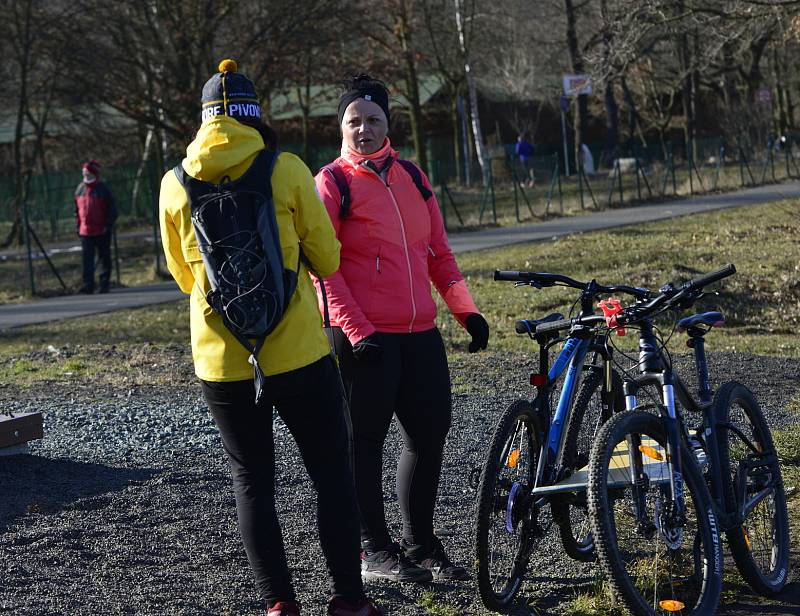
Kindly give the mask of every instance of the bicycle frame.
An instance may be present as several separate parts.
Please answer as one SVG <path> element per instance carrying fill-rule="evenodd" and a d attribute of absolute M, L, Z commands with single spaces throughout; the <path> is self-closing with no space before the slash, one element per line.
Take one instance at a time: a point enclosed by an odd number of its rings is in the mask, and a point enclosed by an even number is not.
<path fill-rule="evenodd" d="M 721 423 L 712 411 L 713 392 L 710 385 L 704 342 L 705 331 L 698 329 L 688 331 L 694 353 L 694 361 L 698 385 L 698 399 L 694 398 L 687 386 L 673 370 L 668 358 L 659 347 L 653 332 L 652 321 L 642 321 L 640 333 L 640 375 L 625 380 L 624 385 L 627 410 L 634 410 L 637 404 L 636 395 L 639 388 L 649 385 L 661 386 L 663 404 L 659 410 L 667 429 L 668 461 L 672 497 L 683 506 L 682 467 L 679 444 L 680 438 L 689 436 L 684 420 L 675 403 L 676 398 L 682 407 L 691 412 L 701 415 L 703 419 L 702 434 L 708 464 L 712 470 L 709 485 L 715 515 L 722 529 L 727 530 L 739 526 L 747 513 L 771 492 L 766 488 L 744 503 L 739 510 L 727 510 L 723 490 L 723 479 L 716 474 L 720 464 L 718 430 Z M 631 466 L 636 474 L 631 479 L 635 483 L 637 478 L 641 479 L 642 465 L 641 453 L 636 453 L 640 443 L 631 443 Z M 725 428 L 732 429 L 753 452 L 758 453 L 757 448 L 734 426 L 726 423 Z M 743 488 L 738 493 L 745 494 Z"/>
<path fill-rule="evenodd" d="M 566 437 L 566 431 L 584 368 L 603 370 L 603 385 L 601 391 L 602 404 L 605 412 L 609 413 L 613 405 L 611 391 L 612 371 L 611 352 L 606 343 L 607 334 L 594 334 L 587 328 L 578 330 L 577 334 L 567 337 L 562 349 L 552 365 L 548 369 L 548 349 L 560 340 L 540 345 L 540 374 L 548 373 L 547 385 L 541 388 L 532 403 L 537 410 L 537 416 L 541 419 L 540 432 L 540 440 L 541 446 L 535 481 L 532 492 L 535 493 L 552 485 L 560 479 L 559 474 L 562 469 L 560 464 Z M 550 405 L 550 395 L 552 386 L 566 370 L 566 374 L 554 414 Z M 586 358 L 589 353 L 596 353 L 602 360 L 602 365 L 586 364 Z"/>

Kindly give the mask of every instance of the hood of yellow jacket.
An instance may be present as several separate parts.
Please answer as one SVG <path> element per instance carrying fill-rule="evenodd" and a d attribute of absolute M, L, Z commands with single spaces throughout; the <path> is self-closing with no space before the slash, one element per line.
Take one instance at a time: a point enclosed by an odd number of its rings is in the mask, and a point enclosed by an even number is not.
<path fill-rule="evenodd" d="M 257 153 L 265 147 L 264 142 L 258 131 L 226 116 L 218 116 L 201 125 L 194 140 L 187 146 L 186 157 L 182 162 L 183 169 L 193 177 L 208 182 L 219 183 L 226 174 L 235 179 L 242 174 Z M 235 169 L 244 164 L 244 169 Z"/>

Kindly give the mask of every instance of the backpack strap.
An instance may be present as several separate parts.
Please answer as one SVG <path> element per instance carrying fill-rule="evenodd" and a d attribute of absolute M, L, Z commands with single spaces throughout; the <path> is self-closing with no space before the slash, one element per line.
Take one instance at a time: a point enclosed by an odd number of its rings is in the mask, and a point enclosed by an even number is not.
<path fill-rule="evenodd" d="M 433 194 L 425 185 L 422 179 L 422 172 L 416 164 L 408 160 L 398 159 L 397 161 L 405 171 L 409 174 L 424 200 L 427 201 Z"/>
<path fill-rule="evenodd" d="M 340 218 L 345 219 L 349 216 L 351 202 L 349 184 L 346 176 L 341 167 L 334 162 L 322 167 L 321 172 L 325 172 L 329 174 L 334 181 L 340 194 L 340 208 L 339 212 Z M 398 159 L 396 162 L 411 176 L 412 180 L 425 201 L 431 198 L 434 194 L 425 185 L 422 179 L 422 172 L 414 163 L 408 160 Z"/>
<path fill-rule="evenodd" d="M 340 195 L 340 208 L 339 212 L 340 218 L 345 219 L 349 215 L 350 205 L 350 193 L 348 181 L 341 167 L 334 162 L 324 166 L 321 171 L 328 173 L 332 178 L 336 184 Z"/>

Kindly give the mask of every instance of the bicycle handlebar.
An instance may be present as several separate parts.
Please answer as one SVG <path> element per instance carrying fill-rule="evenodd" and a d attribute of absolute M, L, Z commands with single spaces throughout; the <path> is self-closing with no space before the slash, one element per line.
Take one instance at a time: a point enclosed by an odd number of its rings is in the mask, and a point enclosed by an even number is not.
<path fill-rule="evenodd" d="M 627 308 L 616 320 L 621 325 L 637 321 L 673 307 L 679 307 L 682 302 L 690 299 L 690 303 L 683 306 L 684 309 L 698 298 L 692 297 L 694 293 L 701 290 L 706 286 L 737 273 L 734 264 L 729 264 L 719 269 L 689 281 L 679 287 L 675 287 L 670 284 L 664 286 L 659 294 L 649 301 L 643 304 L 636 304 Z"/>
<path fill-rule="evenodd" d="M 723 279 L 736 273 L 736 269 L 733 264 L 729 264 L 717 270 L 704 275 L 692 281 L 689 281 L 685 286 L 692 290 L 696 290 Z"/>
<path fill-rule="evenodd" d="M 558 283 L 580 290 L 585 291 L 594 285 L 593 290 L 596 294 L 607 293 L 625 293 L 640 299 L 650 297 L 650 291 L 646 289 L 624 285 L 613 285 L 609 286 L 601 285 L 593 280 L 589 282 L 581 282 L 567 276 L 558 274 L 501 270 L 494 270 L 494 281 L 508 281 L 529 284 L 540 288 L 554 286 Z"/>
<path fill-rule="evenodd" d="M 721 268 L 689 281 L 678 287 L 669 284 L 662 287 L 659 294 L 655 296 L 647 289 L 625 285 L 603 286 L 593 280 L 587 283 L 580 282 L 567 276 L 557 274 L 502 270 L 494 270 L 494 280 L 530 284 L 539 288 L 554 286 L 558 283 L 584 291 L 591 291 L 593 295 L 622 292 L 635 296 L 639 302 L 625 309 L 617 318 L 617 324 L 622 325 L 643 319 L 663 310 L 678 306 L 687 299 L 692 302 L 698 298 L 691 295 L 707 286 L 736 273 L 736 268 L 732 263 Z M 590 325 L 603 321 L 604 317 L 593 315 L 559 320 L 538 324 L 535 329 L 535 335 L 542 335 L 567 329 L 580 324 Z M 519 321 L 515 328 L 518 334 L 531 333 L 528 328 L 521 329 Z"/>

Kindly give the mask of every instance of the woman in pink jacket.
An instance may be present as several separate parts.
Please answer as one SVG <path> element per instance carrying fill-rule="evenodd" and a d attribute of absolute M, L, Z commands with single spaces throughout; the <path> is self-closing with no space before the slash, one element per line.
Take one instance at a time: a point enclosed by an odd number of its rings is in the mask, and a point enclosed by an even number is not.
<path fill-rule="evenodd" d="M 354 440 L 354 470 L 361 517 L 362 577 L 403 581 L 458 580 L 470 579 L 466 569 L 451 563 L 433 529 L 433 516 L 441 469 L 443 448 L 451 420 L 450 380 L 444 345 L 435 323 L 436 307 L 431 288 L 431 281 L 457 320 L 471 334 L 470 353 L 487 347 L 489 328 L 473 301 L 450 248 L 436 198 L 424 173 L 407 161 L 401 161 L 387 138 L 389 123 L 389 96 L 383 83 L 362 74 L 350 81 L 338 104 L 338 116 L 343 138 L 341 156 L 317 174 L 316 183 L 342 246 L 339 271 L 324 281 L 344 381 L 349 393 Z M 397 493 L 403 521 L 402 541 L 393 542 L 385 520 L 382 485 L 382 452 L 393 414 L 397 418 L 404 445 L 397 467 Z"/>

